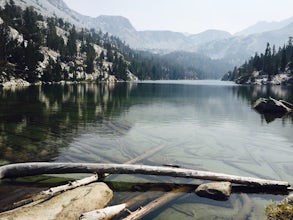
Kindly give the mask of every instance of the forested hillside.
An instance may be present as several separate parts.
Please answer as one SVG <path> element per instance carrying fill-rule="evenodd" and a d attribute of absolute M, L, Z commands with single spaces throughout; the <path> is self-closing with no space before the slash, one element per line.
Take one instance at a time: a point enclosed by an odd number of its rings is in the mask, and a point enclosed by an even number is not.
<path fill-rule="evenodd" d="M 252 57 L 242 65 L 239 68 L 235 67 L 233 71 L 229 71 L 223 78 L 223 80 L 227 80 L 234 81 L 237 83 L 242 84 L 246 83 L 251 84 L 293 84 L 293 38 L 289 37 L 288 43 L 281 47 L 277 50 L 273 44 L 272 48 L 268 42 L 267 44 L 265 52 L 260 54 L 256 53 L 254 57 Z"/>
<path fill-rule="evenodd" d="M 194 68 L 188 69 L 177 63 L 175 64 L 160 56 L 145 52 L 135 51 L 131 49 L 118 38 L 95 30 L 79 29 L 60 18 L 55 17 L 51 18 L 45 17 L 35 12 L 33 8 L 29 7 L 23 10 L 19 7 L 12 0 L 0 9 L 0 83 L 4 83 L 19 78 L 30 83 L 91 80 L 96 80 L 111 81 L 122 80 L 145 79 L 193 79 L 197 78 L 198 71 Z"/>

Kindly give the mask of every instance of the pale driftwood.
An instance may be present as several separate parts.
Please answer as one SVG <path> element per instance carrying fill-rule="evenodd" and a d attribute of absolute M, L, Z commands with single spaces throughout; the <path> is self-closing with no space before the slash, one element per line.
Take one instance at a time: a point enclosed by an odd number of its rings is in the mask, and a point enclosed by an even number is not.
<path fill-rule="evenodd" d="M 133 164 L 141 161 L 151 156 L 164 148 L 167 145 L 162 144 L 164 145 L 160 145 L 157 147 L 145 152 L 137 157 L 126 162 L 123 163 L 125 164 Z M 109 174 L 104 174 L 104 177 L 109 177 L 110 174 L 108 173 Z"/>
<path fill-rule="evenodd" d="M 142 194 L 133 199 L 129 202 L 118 205 L 112 206 L 97 210 L 94 210 L 90 212 L 84 213 L 81 215 L 79 219 L 87 220 L 96 219 L 94 220 L 102 219 L 104 220 L 111 219 L 116 216 L 123 212 L 126 208 L 128 208 L 133 205 L 137 202 L 140 202 L 148 198 L 148 195 Z M 143 160 L 163 149 L 166 145 L 162 144 L 164 145 L 160 145 L 157 147 L 145 152 L 137 157 L 126 162 L 123 164 L 133 164 Z M 104 177 L 108 177 L 111 175 L 109 174 L 105 174 Z"/>
<path fill-rule="evenodd" d="M 98 175 L 92 175 L 94 176 L 87 177 L 80 180 L 77 180 L 64 185 L 59 186 L 50 188 L 50 189 L 43 191 L 34 196 L 33 196 L 30 198 L 14 203 L 14 208 L 19 207 L 24 205 L 31 206 L 35 205 L 44 201 L 61 193 L 75 188 L 89 184 L 98 180 Z"/>
<path fill-rule="evenodd" d="M 134 164 L 147 158 L 151 156 L 164 148 L 167 145 L 162 144 L 164 145 L 159 145 L 159 146 L 148 151 L 147 151 L 139 156 L 133 159 L 126 162 L 124 163 L 127 164 Z"/>
<path fill-rule="evenodd" d="M 151 199 L 155 199 L 157 197 L 157 193 L 151 192 L 144 192 L 124 203 L 117 205 L 111 206 L 101 209 L 95 210 L 90 212 L 84 213 L 80 216 L 80 219 L 85 220 L 94 220 L 92 219 L 99 220 L 109 220 L 115 217 L 131 208 L 133 205 L 137 206 L 141 205 L 144 201 Z"/>
<path fill-rule="evenodd" d="M 41 203 L 37 204 L 33 206 L 23 206 L 16 209 L 1 213 L 0 214 L 0 220 L 17 220 L 50 219 L 62 220 L 65 219 L 78 219 L 83 212 L 87 212 L 93 210 L 102 208 L 107 205 L 114 195 L 112 191 L 105 183 L 97 182 L 84 186 L 78 187 L 74 189 L 61 193 Z"/>
<path fill-rule="evenodd" d="M 47 190 L 43 191 L 38 194 L 27 199 L 22 200 L 13 204 L 13 207 L 16 208 L 25 205 L 30 206 L 35 205 L 44 201 L 65 191 L 70 190 L 76 188 L 80 186 L 86 185 L 96 181 L 99 179 L 98 175 L 92 175 L 92 176 L 84 178 L 83 179 L 74 181 L 67 184 L 51 188 Z M 131 164 L 142 160 L 150 156 L 159 151 L 165 147 L 165 145 L 161 145 L 157 147 L 156 147 L 133 159 L 126 162 L 127 164 Z"/>
<path fill-rule="evenodd" d="M 124 203 L 118 205 L 106 207 L 106 208 L 96 210 L 81 214 L 81 215 L 79 218 L 79 220 L 109 220 L 123 212 L 126 209 L 127 205 L 128 204 Z"/>
<path fill-rule="evenodd" d="M 148 214 L 154 210 L 164 205 L 174 199 L 175 199 L 185 193 L 189 192 L 192 188 L 187 186 L 182 186 L 184 187 L 178 187 L 178 188 L 171 191 L 162 196 L 157 199 L 154 200 L 148 204 L 146 206 L 142 207 L 136 211 L 131 213 L 125 218 L 122 220 L 135 220 L 140 219 Z"/>
<path fill-rule="evenodd" d="M 68 184 L 55 187 L 54 187 L 42 192 L 42 194 L 46 195 L 50 195 L 53 196 L 58 194 L 64 191 L 65 191 L 81 186 L 86 185 L 90 183 L 94 182 L 98 180 L 98 175 L 93 175 L 89 177 L 88 177 L 78 180 L 71 182 L 68 183 Z"/>
<path fill-rule="evenodd" d="M 165 167 L 159 166 L 136 165 L 124 164 L 107 164 L 85 163 L 50 163 L 42 162 L 40 163 L 25 163 L 5 165 L 0 168 L 0 179 L 7 178 L 12 178 L 24 176 L 28 176 L 44 174 L 80 173 L 97 173 L 101 174 L 105 173 L 118 174 L 135 174 L 156 175 L 177 177 L 192 178 L 202 179 L 216 181 L 228 181 L 232 183 L 259 187 L 276 188 L 286 190 L 291 185 L 285 181 L 270 180 L 248 177 L 244 177 L 219 173 L 189 169 Z"/>

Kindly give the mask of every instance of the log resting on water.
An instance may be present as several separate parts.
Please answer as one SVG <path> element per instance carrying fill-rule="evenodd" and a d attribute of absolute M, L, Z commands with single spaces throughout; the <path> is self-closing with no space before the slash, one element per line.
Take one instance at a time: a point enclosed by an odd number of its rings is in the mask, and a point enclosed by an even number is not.
<path fill-rule="evenodd" d="M 8 178 L 12 178 L 45 174 L 53 174 L 76 173 L 96 173 L 101 174 L 105 173 L 118 174 L 135 174 L 156 175 L 178 177 L 189 178 L 193 178 L 216 181 L 228 181 L 232 183 L 260 187 L 286 189 L 291 185 L 285 181 L 269 180 L 250 177 L 244 177 L 219 173 L 189 169 L 178 168 L 157 166 L 138 165 L 122 164 L 76 163 L 59 163 L 37 162 L 34 163 L 24 163 L 5 165 L 0 168 L 0 179 Z"/>

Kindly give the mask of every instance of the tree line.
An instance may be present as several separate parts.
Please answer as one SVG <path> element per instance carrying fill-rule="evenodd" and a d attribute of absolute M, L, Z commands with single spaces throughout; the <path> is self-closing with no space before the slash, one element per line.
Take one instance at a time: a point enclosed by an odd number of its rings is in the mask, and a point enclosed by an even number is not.
<path fill-rule="evenodd" d="M 55 17 L 47 18 L 37 13 L 31 6 L 23 10 L 11 0 L 2 8 L 0 8 L 0 18 L 4 21 L 0 23 L 0 84 L 4 79 L 8 80 L 12 77 L 21 78 L 31 83 L 40 81 L 47 82 L 58 82 L 64 80 L 84 80 L 86 74 L 91 74 L 98 70 L 100 75 L 98 80 L 102 80 L 107 74 L 113 75 L 119 80 L 127 80 L 130 71 L 140 79 L 176 79 L 197 78 L 198 72 L 195 68 L 191 69 L 162 57 L 162 56 L 146 52 L 138 51 L 132 49 L 118 38 L 109 34 L 94 30 L 80 29 L 60 18 Z M 46 61 L 45 48 L 56 52 L 56 57 L 49 56 Z M 40 65 L 40 63 L 46 63 L 45 67 Z"/>
<path fill-rule="evenodd" d="M 267 76 L 269 82 L 274 76 L 283 73 L 285 73 L 293 75 L 293 37 L 289 37 L 287 44 L 284 44 L 283 47 L 279 47 L 277 51 L 275 45 L 271 46 L 268 42 L 264 53 L 259 54 L 257 53 L 242 65 L 239 67 L 234 67 L 234 71 L 229 71 L 223 78 L 223 80 L 239 81 L 240 83 L 245 82 L 249 79 L 253 82 L 255 78 L 252 73 L 258 71 L 261 76 Z"/>

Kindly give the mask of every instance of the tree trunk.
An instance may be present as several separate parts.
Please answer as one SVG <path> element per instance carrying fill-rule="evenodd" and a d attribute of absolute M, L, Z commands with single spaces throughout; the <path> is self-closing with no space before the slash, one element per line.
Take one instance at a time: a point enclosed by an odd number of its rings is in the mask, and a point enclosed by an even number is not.
<path fill-rule="evenodd" d="M 216 181 L 228 181 L 232 183 L 258 187 L 275 188 L 287 190 L 290 185 L 288 182 L 284 181 L 268 180 L 249 177 L 244 177 L 219 173 L 189 169 L 155 166 L 140 165 L 120 164 L 108 164 L 86 163 L 24 163 L 7 165 L 0 167 L 0 179 L 7 178 L 14 178 L 18 177 L 45 174 L 81 173 L 96 173 L 101 174 L 105 173 L 118 174 L 136 174 L 155 175 L 190 178 L 193 178 Z"/>
<path fill-rule="evenodd" d="M 26 205 L 27 206 L 32 206 L 42 202 L 63 192 L 82 186 L 98 181 L 99 178 L 98 175 L 92 175 L 94 176 L 87 177 L 80 180 L 75 180 L 77 181 L 70 182 L 67 184 L 55 187 L 49 189 L 41 192 L 36 195 L 35 195 L 30 198 L 22 200 L 13 204 L 13 208 L 15 208 Z M 126 162 L 128 164 L 134 163 L 142 160 L 150 156 L 159 151 L 165 147 L 165 145 L 161 145 L 151 150 L 146 152 L 131 160 Z"/>
<path fill-rule="evenodd" d="M 43 191 L 35 195 L 30 198 L 23 200 L 13 204 L 13 208 L 15 208 L 26 205 L 28 206 L 32 206 L 40 203 L 63 192 L 82 186 L 89 184 L 98 180 L 98 176 L 96 175 L 92 175 L 94 176 L 87 177 L 80 180 L 72 181 L 74 182 L 69 182 L 68 184 L 50 188 L 50 189 Z"/>
<path fill-rule="evenodd" d="M 167 145 L 162 144 L 164 145 L 161 145 L 148 151 L 133 159 L 126 162 L 124 163 L 127 164 L 134 164 L 147 158 L 151 156 L 164 148 Z"/>
<path fill-rule="evenodd" d="M 109 206 L 105 208 L 92 211 L 85 213 L 82 214 L 79 219 L 82 220 L 109 220 L 123 213 L 135 205 L 136 207 L 143 203 L 145 201 L 150 199 L 154 199 L 157 197 L 156 193 L 150 192 L 145 192 L 137 196 L 128 201 L 118 205 L 110 206 Z"/>
<path fill-rule="evenodd" d="M 136 211 L 131 213 L 130 215 L 123 219 L 124 220 L 136 220 L 140 219 L 148 214 L 154 210 L 164 205 L 170 201 L 180 196 L 184 193 L 190 192 L 192 189 L 192 187 L 184 186 L 180 187 L 178 187 L 178 188 L 171 191 L 147 204 L 146 206 L 142 207 Z"/>

